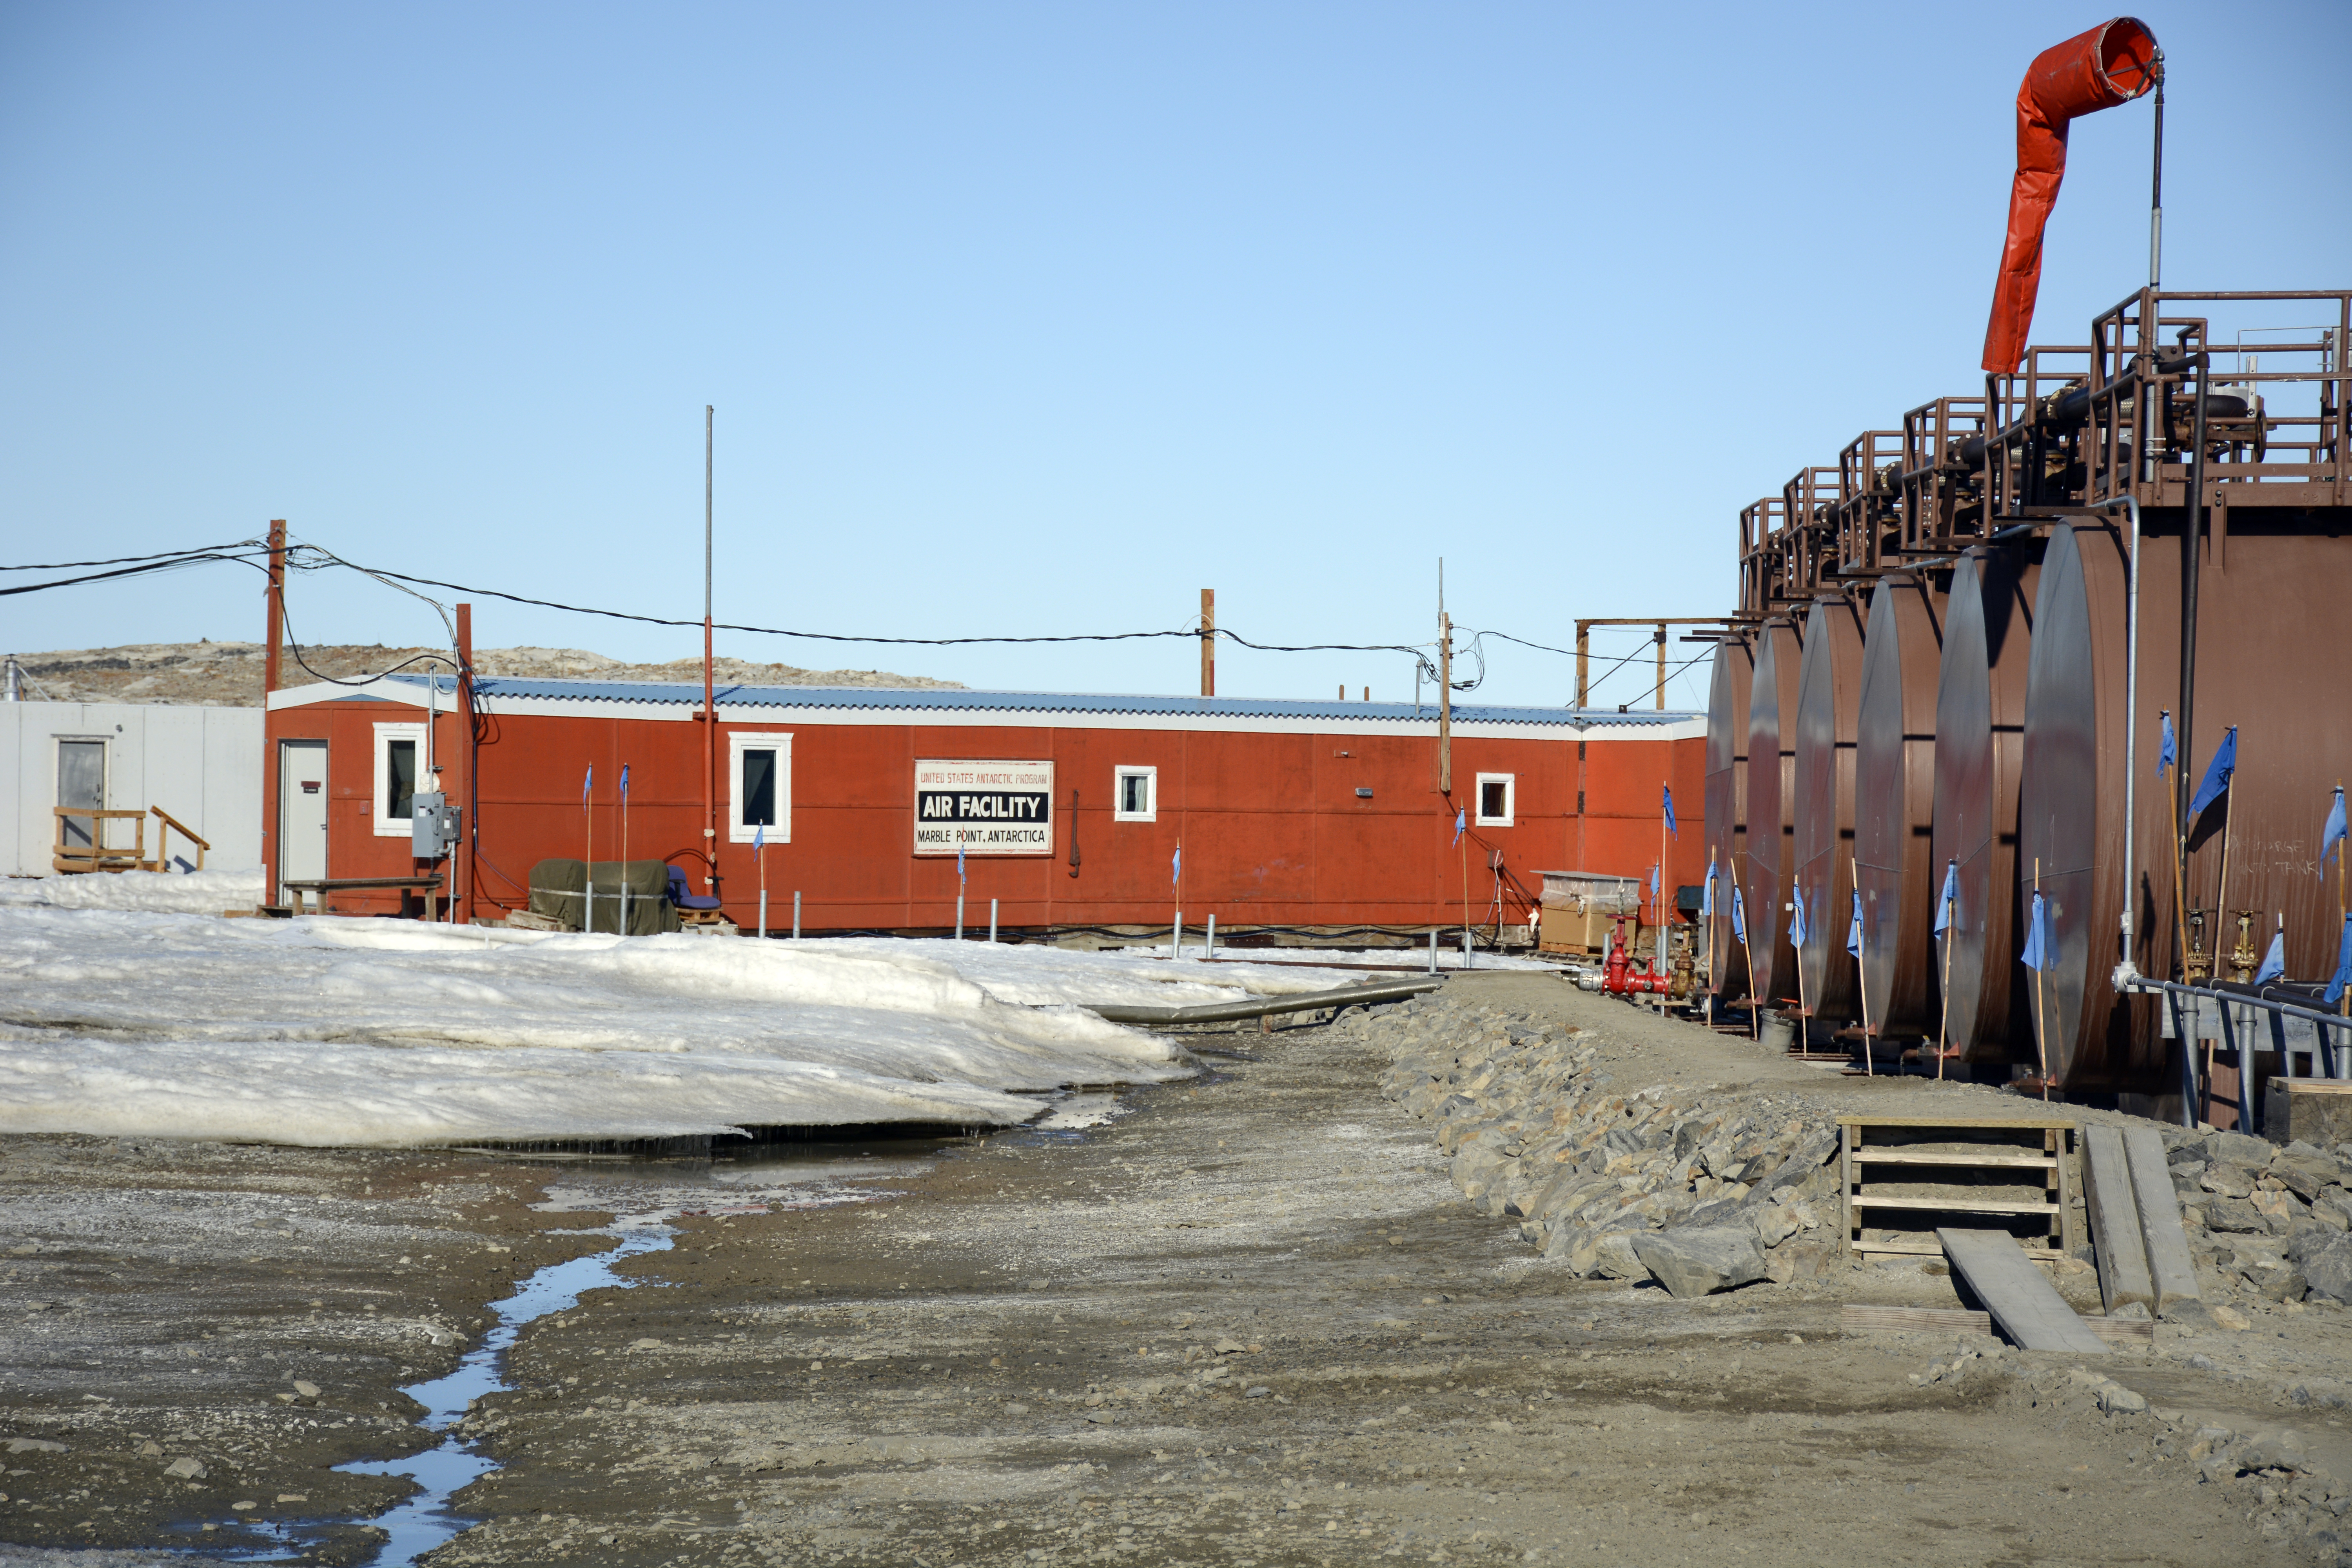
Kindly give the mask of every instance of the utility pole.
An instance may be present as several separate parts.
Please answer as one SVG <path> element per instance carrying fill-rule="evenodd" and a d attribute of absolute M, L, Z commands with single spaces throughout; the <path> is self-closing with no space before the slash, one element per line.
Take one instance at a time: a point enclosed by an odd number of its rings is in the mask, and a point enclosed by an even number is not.
<path fill-rule="evenodd" d="M 1649 617 L 1585 618 L 1577 619 L 1575 645 L 1577 667 L 1574 707 L 1580 709 L 1589 705 L 1589 636 L 1591 627 L 1640 626 L 1652 627 L 1656 647 L 1657 689 L 1655 705 L 1662 710 L 1665 706 L 1666 627 L 1680 626 L 1722 626 L 1729 623 L 1730 617 Z"/>
<path fill-rule="evenodd" d="M 265 666 L 265 698 L 279 689 L 285 574 L 286 521 L 272 520 L 268 537 L 269 557 L 266 589 L 268 628 Z"/>
<path fill-rule="evenodd" d="M 1205 698 L 1215 696 L 1215 677 L 1214 639 L 1215 621 L 1214 589 L 1204 588 L 1201 592 L 1201 695 Z"/>
<path fill-rule="evenodd" d="M 458 667 L 457 718 L 464 726 L 459 751 L 461 772 L 457 797 L 460 805 L 460 838 L 452 854 L 452 894 L 455 901 L 454 924 L 471 925 L 474 917 L 475 853 L 478 790 L 476 784 L 478 753 L 474 702 L 470 604 L 461 602 L 455 606 Z"/>
<path fill-rule="evenodd" d="M 1453 788 L 1451 766 L 1451 629 L 1450 617 L 1444 608 L 1442 557 L 1439 565 L 1440 693 L 1439 705 L 1439 787 L 1441 795 L 1450 797 Z"/>
<path fill-rule="evenodd" d="M 716 893 L 715 766 L 717 725 L 715 710 L 713 669 L 712 564 L 712 502 L 713 405 L 706 405 L 705 586 L 705 643 L 704 653 L 705 699 L 703 714 L 706 739 L 705 778 L 705 825 L 706 892 Z"/>

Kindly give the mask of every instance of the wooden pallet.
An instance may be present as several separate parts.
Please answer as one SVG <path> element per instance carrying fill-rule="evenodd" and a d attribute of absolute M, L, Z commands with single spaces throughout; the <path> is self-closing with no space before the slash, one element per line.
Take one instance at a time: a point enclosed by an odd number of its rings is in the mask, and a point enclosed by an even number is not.
<path fill-rule="evenodd" d="M 1842 1249 L 1848 1254 L 1938 1256 L 1946 1250 L 1929 1224 L 1919 1224 L 1917 1239 L 1865 1240 L 1860 1236 L 1867 1219 L 1880 1229 L 1909 1229 L 1895 1215 L 1974 1215 L 2007 1218 L 2025 1216 L 2047 1221 L 2043 1246 L 2024 1245 L 2027 1257 L 2046 1260 L 2060 1258 L 2073 1244 L 2066 1163 L 2078 1125 L 2073 1120 L 2051 1118 L 1965 1118 L 1848 1116 L 1837 1118 L 1840 1133 Z M 1874 1172 L 1879 1182 L 1899 1180 L 1896 1171 L 1925 1172 L 1940 1169 L 1996 1173 L 2009 1178 L 2005 1185 L 2040 1185 L 2043 1195 L 2032 1200 L 1874 1194 L 1868 1190 Z M 1872 1144 L 1871 1133 L 1908 1135 L 1905 1142 Z M 1999 1140 L 2032 1134 L 2039 1147 Z M 1945 1143 L 1942 1149 L 1919 1149 L 1921 1140 Z M 1915 1182 L 1934 1179 L 1916 1173 L 1906 1179 Z"/>

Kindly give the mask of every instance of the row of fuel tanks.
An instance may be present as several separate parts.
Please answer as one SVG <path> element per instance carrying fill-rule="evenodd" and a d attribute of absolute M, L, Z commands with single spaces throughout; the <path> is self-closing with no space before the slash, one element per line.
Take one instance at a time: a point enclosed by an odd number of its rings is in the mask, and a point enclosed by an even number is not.
<path fill-rule="evenodd" d="M 1748 616 L 1717 645 L 1709 713 L 1706 800 L 1710 858 L 1738 884 L 1748 941 L 1731 939 L 1726 895 L 1719 895 L 1711 984 L 1719 1000 L 1798 1005 L 1826 1025 L 1856 1024 L 1877 1040 L 1938 1040 L 1982 1078 L 2042 1067 L 2066 1092 L 2162 1097 L 2178 1091 L 2179 1062 L 2153 999 L 2113 988 L 2128 900 L 2131 957 L 2144 975 L 2177 979 L 2218 957 L 2223 980 L 2248 931 L 2258 952 L 2284 919 L 2290 979 L 2326 975 L 2336 962 L 2337 890 L 2318 865 L 2320 829 L 2335 785 L 2352 771 L 2352 537 L 2307 513 L 2277 529 L 2200 530 L 2193 628 L 2183 624 L 2184 510 L 2146 511 L 2138 533 L 2137 710 L 2126 715 L 2135 534 L 2122 515 L 2076 514 L 2011 530 L 1999 540 Z M 2229 725 L 2239 730 L 2236 784 L 2189 828 L 2176 878 L 2173 776 L 2157 773 L 2163 713 L 2178 715 L 2184 639 L 2194 665 L 2195 731 L 2181 735 L 2179 765 L 2200 770 Z M 2020 962 L 2031 898 L 2044 893 L 2051 952 L 2038 973 Z M 1935 931 L 1949 867 L 1958 868 L 1948 933 Z M 1808 941 L 1791 943 L 1792 903 L 1804 900 Z M 1862 929 L 1858 961 L 1846 942 L 1857 889 Z"/>

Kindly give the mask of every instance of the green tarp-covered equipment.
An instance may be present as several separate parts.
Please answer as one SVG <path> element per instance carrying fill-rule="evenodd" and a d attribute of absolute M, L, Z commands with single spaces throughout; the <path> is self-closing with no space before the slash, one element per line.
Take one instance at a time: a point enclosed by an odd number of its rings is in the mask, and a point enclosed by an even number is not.
<path fill-rule="evenodd" d="M 625 884 L 627 891 L 628 934 L 652 934 L 680 930 L 677 910 L 667 899 L 668 866 L 662 860 L 594 862 L 590 903 L 593 932 L 618 932 Z M 558 921 L 565 931 L 583 930 L 583 891 L 584 862 L 574 858 L 551 858 L 539 861 L 530 871 L 530 911 Z"/>

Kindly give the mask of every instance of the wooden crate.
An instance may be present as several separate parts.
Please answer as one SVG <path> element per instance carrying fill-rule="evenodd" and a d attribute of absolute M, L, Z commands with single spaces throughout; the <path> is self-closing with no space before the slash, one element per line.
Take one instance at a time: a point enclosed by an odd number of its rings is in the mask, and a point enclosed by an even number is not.
<path fill-rule="evenodd" d="M 2049 1118 L 1992 1119 L 1848 1116 L 1836 1119 L 1840 1129 L 1842 1249 L 1850 1254 L 1941 1256 L 1933 1224 L 1937 1215 L 1974 1215 L 2010 1219 L 2023 1215 L 2047 1219 L 2043 1246 L 2024 1245 L 2030 1258 L 2054 1260 L 2074 1245 L 2068 1169 L 2079 1124 L 2071 1120 Z M 1988 1184 L 2041 1187 L 2038 1199 L 1923 1196 L 1871 1193 L 1871 1183 L 1932 1182 L 1934 1171 L 2006 1178 Z M 1899 1215 L 1916 1216 L 1918 1239 L 1864 1240 L 1864 1228 L 1905 1229 Z"/>

